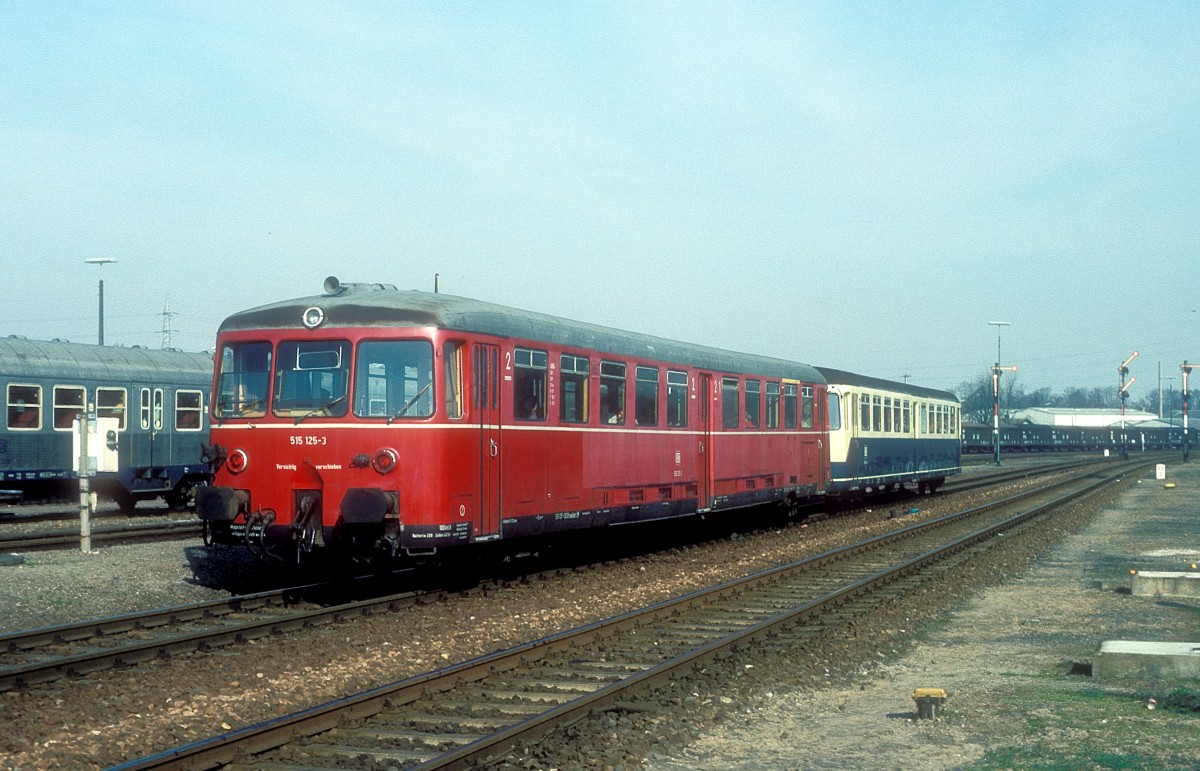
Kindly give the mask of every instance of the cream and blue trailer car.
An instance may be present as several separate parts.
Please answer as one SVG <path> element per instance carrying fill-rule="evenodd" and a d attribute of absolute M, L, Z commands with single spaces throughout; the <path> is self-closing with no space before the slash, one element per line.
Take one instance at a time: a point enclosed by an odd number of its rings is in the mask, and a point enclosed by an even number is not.
<path fill-rule="evenodd" d="M 908 489 L 923 493 L 935 491 L 949 477 L 961 473 L 961 429 L 959 400 L 952 393 L 823 367 L 816 367 L 828 382 L 828 400 L 830 479 L 828 489 L 831 496 L 893 491 Z"/>

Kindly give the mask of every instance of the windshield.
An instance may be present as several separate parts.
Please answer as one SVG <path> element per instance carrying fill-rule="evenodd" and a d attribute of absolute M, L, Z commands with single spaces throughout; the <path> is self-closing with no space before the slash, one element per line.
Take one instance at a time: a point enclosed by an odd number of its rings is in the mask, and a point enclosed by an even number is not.
<path fill-rule="evenodd" d="M 391 420 L 403 418 L 426 418 L 432 416 L 434 411 L 433 384 L 433 348 L 428 340 L 374 340 L 361 342 L 358 346 L 354 392 L 354 414 L 363 417 L 385 417 Z"/>
<path fill-rule="evenodd" d="M 219 359 L 219 377 L 217 389 L 216 418 L 221 419 L 263 417 L 266 413 L 266 402 L 271 364 L 271 344 L 266 342 L 246 342 L 242 343 L 227 343 L 222 347 Z"/>
<path fill-rule="evenodd" d="M 348 341 L 324 340 L 320 341 L 286 341 L 279 344 L 276 360 L 274 392 L 272 410 L 274 415 L 284 417 L 302 417 L 311 415 L 342 416 L 347 412 L 347 389 L 350 362 Z"/>

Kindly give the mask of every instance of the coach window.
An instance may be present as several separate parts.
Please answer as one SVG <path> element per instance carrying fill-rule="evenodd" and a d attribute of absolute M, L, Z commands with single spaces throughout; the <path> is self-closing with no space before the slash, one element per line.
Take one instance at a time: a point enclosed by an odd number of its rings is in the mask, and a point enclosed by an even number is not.
<path fill-rule="evenodd" d="M 98 387 L 95 392 L 96 406 L 96 413 L 98 418 L 116 418 L 118 422 L 118 430 L 122 431 L 126 430 L 126 392 L 124 388 Z"/>
<path fill-rule="evenodd" d="M 883 415 L 882 408 L 882 397 L 878 395 L 871 395 L 872 419 L 874 430 L 880 432 L 884 431 Z"/>
<path fill-rule="evenodd" d="M 85 405 L 85 388 L 81 386 L 53 386 L 53 413 L 55 430 L 66 431 L 71 430 L 74 419 L 84 411 Z"/>
<path fill-rule="evenodd" d="M 516 420 L 541 421 L 546 420 L 546 406 L 548 359 L 548 352 L 523 348 L 515 348 L 513 356 L 514 370 L 513 374 L 514 394 L 514 416 Z"/>
<path fill-rule="evenodd" d="M 927 404 L 921 402 L 919 412 L 919 434 L 926 434 L 929 432 L 928 419 L 928 409 Z"/>
<path fill-rule="evenodd" d="M 658 369 L 653 367 L 637 366 L 635 370 L 635 423 L 639 426 L 656 426 L 658 422 L 658 394 L 659 390 Z"/>
<path fill-rule="evenodd" d="M 586 423 L 588 419 L 588 397 L 589 363 L 587 358 L 563 353 L 560 359 L 560 421 L 567 423 Z"/>
<path fill-rule="evenodd" d="M 7 390 L 7 427 L 14 430 L 40 430 L 41 424 L 42 388 L 37 385 L 31 385 L 9 384 Z"/>
<path fill-rule="evenodd" d="M 600 362 L 600 416 L 602 424 L 625 425 L 626 383 L 627 366 L 623 363 L 604 361 Z"/>
<path fill-rule="evenodd" d="M 153 414 L 153 422 L 154 430 L 158 431 L 162 429 L 164 424 L 164 412 L 165 408 L 164 397 L 164 390 L 157 387 L 154 391 Z"/>
<path fill-rule="evenodd" d="M 749 426 L 757 429 L 760 425 L 761 397 L 761 382 L 757 380 L 747 380 L 745 383 L 745 409 L 746 421 Z"/>
<path fill-rule="evenodd" d="M 464 344 L 459 341 L 447 341 L 443 346 L 444 394 L 447 418 L 456 419 L 463 417 L 462 389 L 462 359 Z"/>
<path fill-rule="evenodd" d="M 286 341 L 279 344 L 276 360 L 272 411 L 275 416 L 303 419 L 314 416 L 345 416 L 349 407 L 350 342 L 342 340 L 316 340 L 312 341 Z M 360 378 L 377 366 L 391 367 L 395 364 L 390 347 L 400 341 L 369 341 L 360 345 L 360 356 L 365 348 L 367 352 L 357 365 Z M 425 400 L 420 406 L 432 406 L 431 351 L 419 373 L 414 369 L 411 376 L 422 379 L 422 385 L 415 389 L 412 408 L 423 396 Z M 389 368 L 388 376 L 394 382 L 401 373 Z M 426 352 L 430 347 L 428 343 L 419 342 Z"/>
<path fill-rule="evenodd" d="M 902 401 L 901 409 L 902 431 L 905 435 L 911 433 L 911 425 L 910 421 L 911 403 L 908 399 Z"/>
<path fill-rule="evenodd" d="M 815 404 L 814 391 L 811 386 L 803 386 L 801 389 L 801 428 L 814 428 L 814 412 Z"/>
<path fill-rule="evenodd" d="M 893 422 L 892 397 L 883 397 L 883 431 L 889 433 L 893 431 Z"/>
<path fill-rule="evenodd" d="M 798 425 L 798 388 L 796 384 L 792 383 L 785 383 L 783 391 L 784 401 L 784 425 L 785 429 L 795 429 Z"/>
<path fill-rule="evenodd" d="M 868 395 L 863 394 L 858 396 L 860 408 L 860 430 L 866 432 L 872 430 L 870 399 Z"/>
<path fill-rule="evenodd" d="M 181 390 L 175 392 L 175 429 L 181 431 L 199 431 L 202 426 L 202 392 L 197 390 Z"/>
<path fill-rule="evenodd" d="M 774 429 L 779 427 L 780 387 L 778 383 L 768 382 L 766 385 L 766 428 Z"/>
<path fill-rule="evenodd" d="M 266 415 L 266 405 L 272 357 L 271 344 L 266 342 L 227 343 L 222 349 L 219 360 L 215 415 L 218 419 L 262 417 Z"/>
<path fill-rule="evenodd" d="M 827 399 L 829 422 L 829 430 L 836 431 L 842 429 L 842 421 L 840 397 L 839 394 L 832 392 L 827 392 Z"/>
<path fill-rule="evenodd" d="M 727 429 L 735 429 L 739 427 L 739 400 L 738 379 L 726 377 L 722 379 L 722 426 Z"/>
<path fill-rule="evenodd" d="M 688 401 L 687 397 L 688 377 L 687 372 L 667 370 L 667 425 L 671 427 L 686 427 L 688 422 Z"/>
<path fill-rule="evenodd" d="M 434 414 L 433 345 L 427 340 L 369 340 L 358 343 L 353 383 L 353 411 L 356 416 L 370 418 L 386 418 L 388 422 L 400 419 L 429 418 Z M 294 384 L 293 400 L 287 404 L 303 415 L 341 416 L 346 414 L 345 379 L 348 366 L 348 343 L 337 341 L 322 343 L 323 356 L 305 360 L 304 365 L 313 369 L 291 372 Z M 292 353 L 280 346 L 280 361 L 292 361 Z"/>
<path fill-rule="evenodd" d="M 140 391 L 139 408 L 140 428 L 143 430 L 149 430 L 151 417 L 151 396 L 149 388 L 142 388 Z"/>

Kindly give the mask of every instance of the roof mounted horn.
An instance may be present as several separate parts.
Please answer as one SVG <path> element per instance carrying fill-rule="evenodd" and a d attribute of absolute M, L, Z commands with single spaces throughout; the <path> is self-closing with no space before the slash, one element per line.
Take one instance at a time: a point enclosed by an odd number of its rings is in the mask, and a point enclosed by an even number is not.
<path fill-rule="evenodd" d="M 337 294 L 343 291 L 345 287 L 339 281 L 337 277 L 333 276 L 328 276 L 324 281 L 323 287 L 326 294 L 332 295 Z"/>

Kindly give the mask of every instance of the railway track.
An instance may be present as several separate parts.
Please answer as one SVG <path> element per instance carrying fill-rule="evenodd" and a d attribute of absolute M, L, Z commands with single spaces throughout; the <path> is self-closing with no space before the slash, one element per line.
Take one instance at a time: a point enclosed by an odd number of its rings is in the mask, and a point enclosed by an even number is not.
<path fill-rule="evenodd" d="M 115 767 L 119 769 L 182 768 L 276 769 L 295 768 L 467 768 L 474 764 L 499 762 L 515 745 L 528 744 L 591 713 L 625 703 L 636 694 L 671 681 L 736 649 L 774 636 L 790 644 L 870 613 L 877 605 L 952 570 L 955 565 L 1043 520 L 1058 507 L 1074 502 L 1147 463 L 1111 463 L 1102 471 L 1089 470 L 1026 493 L 902 529 L 846 547 L 506 650 Z"/>
<path fill-rule="evenodd" d="M 361 615 L 402 610 L 416 603 L 437 601 L 447 595 L 447 591 L 426 589 L 395 593 L 386 583 L 411 570 L 390 572 L 382 581 L 378 576 L 364 576 L 353 581 L 333 580 L 210 601 L 64 625 L 0 634 L 0 692 L 110 668 L 128 666 L 166 656 L 244 643 L 264 636 L 347 620 Z M 112 540 L 132 540 L 140 529 L 149 534 L 163 529 L 167 538 L 199 533 L 194 522 L 178 521 L 155 527 L 124 526 L 108 537 Z M 976 480 L 954 489 L 966 490 L 1062 469 L 1057 463 L 1050 469 L 1024 469 Z M 593 563 L 595 559 L 571 549 L 571 557 L 549 571 L 573 569 Z M 61 543 L 72 546 L 78 544 L 78 534 L 50 534 Z M 93 533 L 93 540 L 105 540 L 106 531 Z M 1073 463 L 1067 468 L 1086 467 L 1092 463 Z M 647 549 L 659 548 L 650 540 Z M 526 578 L 548 575 L 538 572 Z"/>

